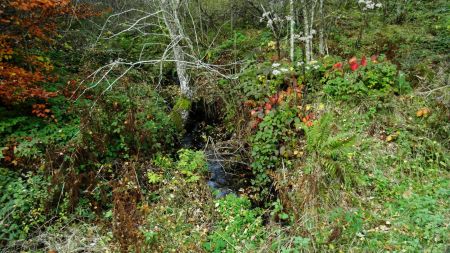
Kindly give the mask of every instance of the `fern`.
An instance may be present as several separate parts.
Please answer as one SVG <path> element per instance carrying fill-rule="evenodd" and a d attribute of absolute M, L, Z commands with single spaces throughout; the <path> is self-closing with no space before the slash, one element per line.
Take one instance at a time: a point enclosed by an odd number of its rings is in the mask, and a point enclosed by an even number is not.
<path fill-rule="evenodd" d="M 306 149 L 309 154 L 309 160 L 308 164 L 315 164 L 321 175 L 323 175 L 331 181 L 336 180 L 340 180 L 349 183 L 353 181 L 351 177 L 351 171 L 349 168 L 345 169 L 347 160 L 347 154 L 352 151 L 355 138 L 349 135 L 340 134 L 333 136 L 333 118 L 331 114 L 325 114 L 311 127 L 304 127 L 307 143 Z"/>

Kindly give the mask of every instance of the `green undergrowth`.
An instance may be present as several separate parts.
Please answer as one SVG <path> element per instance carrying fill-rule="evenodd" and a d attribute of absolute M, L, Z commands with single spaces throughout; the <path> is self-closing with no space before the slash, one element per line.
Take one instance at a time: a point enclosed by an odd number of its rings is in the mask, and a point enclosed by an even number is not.
<path fill-rule="evenodd" d="M 329 56 L 315 56 L 315 61 L 303 62 L 302 47 L 296 46 L 294 62 L 287 60 L 288 40 L 281 39 L 281 60 L 277 55 L 274 35 L 266 24 L 244 23 L 242 18 L 251 16 L 253 9 L 236 18 L 243 24 L 226 23 L 216 31 L 212 28 L 229 12 L 222 12 L 220 3 L 210 3 L 216 16 L 203 16 L 193 42 L 202 48 L 193 52 L 212 68 L 220 66 L 220 74 L 232 74 L 231 78 L 223 78 L 200 69 L 189 70 L 195 94 L 192 101 L 181 96 L 177 84 L 175 63 L 168 61 L 156 66 L 140 64 L 116 83 L 113 76 L 129 70 L 118 65 L 100 82 L 78 82 L 73 75 L 80 74 L 84 78 L 98 67 L 123 58 L 129 61 L 146 58 L 153 59 L 166 50 L 162 36 L 136 36 L 149 32 L 150 27 L 140 26 L 107 39 L 99 39 L 87 54 L 92 60 L 88 61 L 73 44 L 63 44 L 64 52 L 54 51 L 49 52 L 62 79 L 56 83 L 43 84 L 50 91 L 58 91 L 59 96 L 45 100 L 31 100 L 18 105 L 0 106 L 0 246 L 7 252 L 199 252 L 447 252 L 449 248 L 450 199 L 449 154 L 450 119 L 447 52 L 449 34 L 448 7 L 444 0 L 433 1 L 382 1 L 388 4 L 378 11 L 363 12 L 354 4 L 335 1 L 326 6 L 334 11 L 325 19 Z M 185 133 L 185 113 L 190 110 L 199 118 L 198 126 L 219 160 L 234 165 L 230 173 L 243 182 L 240 188 L 222 198 L 217 198 L 207 182 L 210 177 L 205 151 L 182 146 L 180 141 Z M 126 18 L 126 22 L 110 22 L 104 27 L 102 36 L 107 38 L 131 21 Z M 217 125 L 205 127 L 208 116 L 200 113 L 217 115 Z M 205 103 L 206 112 L 196 112 L 199 103 Z M 168 32 L 155 26 L 154 34 Z M 205 135 L 218 132 L 224 139 Z M 186 37 L 190 36 L 190 26 L 186 25 Z"/>
<path fill-rule="evenodd" d="M 351 72 L 345 65 L 342 70 L 332 70 L 330 59 L 308 65 L 312 72 L 323 76 L 324 86 L 310 88 L 311 93 L 298 104 L 287 101 L 281 104 L 273 101 L 288 94 L 286 90 L 286 75 L 282 81 L 283 73 L 274 71 L 284 67 L 265 64 L 255 65 L 244 73 L 244 81 L 238 89 L 245 89 L 241 99 L 249 115 L 250 141 L 252 150 L 254 185 L 262 187 L 259 194 L 249 196 L 254 200 L 269 194 L 265 185 L 270 185 L 276 190 L 278 199 L 267 209 L 272 211 L 262 237 L 264 242 L 258 245 L 259 251 L 288 252 L 370 252 L 374 251 L 413 252 L 445 252 L 448 244 L 448 193 L 449 136 L 448 108 L 442 100 L 413 91 L 402 72 L 394 65 L 378 57 L 377 63 L 370 63 Z M 231 252 L 253 252 L 245 247 Z M 338 81 L 341 75 L 345 79 L 347 86 Z M 288 64 L 286 72 L 295 71 L 297 67 L 290 69 Z M 359 86 L 364 87 L 356 92 L 352 88 Z M 226 238 L 239 238 L 237 233 Z M 225 240 L 224 245 L 231 245 Z"/>
<path fill-rule="evenodd" d="M 445 117 L 445 108 L 434 107 L 432 115 L 424 118 L 415 116 L 417 109 L 434 103 L 412 95 L 393 97 L 378 107 L 376 101 L 369 105 L 352 106 L 348 107 L 341 103 L 339 109 L 332 109 L 333 113 L 338 114 L 336 118 L 343 131 L 356 135 L 359 140 L 352 155 L 353 167 L 357 174 L 358 184 L 348 190 L 349 199 L 339 205 L 348 210 L 356 210 L 361 216 L 360 227 L 350 236 L 339 237 L 324 245 L 327 249 L 357 250 L 355 251 L 381 249 L 392 251 L 404 250 L 413 252 L 417 251 L 444 252 L 448 244 L 447 235 L 448 231 L 447 224 L 449 217 L 444 210 L 448 208 L 448 186 L 450 182 L 448 176 L 448 142 L 442 137 L 448 134 L 449 127 L 448 123 L 434 125 Z M 354 246 L 345 246 L 354 239 Z M 425 129 L 434 128 L 433 134 Z M 347 224 L 342 226 L 344 232 Z"/>
<path fill-rule="evenodd" d="M 217 219 L 213 230 L 208 237 L 208 241 L 204 245 L 204 249 L 209 252 L 248 252 L 257 251 L 261 244 L 263 244 L 267 236 L 263 228 L 262 210 L 258 208 L 252 208 L 250 200 L 244 197 L 238 197 L 233 194 L 229 194 L 222 199 L 215 201 L 215 207 L 217 214 Z"/>

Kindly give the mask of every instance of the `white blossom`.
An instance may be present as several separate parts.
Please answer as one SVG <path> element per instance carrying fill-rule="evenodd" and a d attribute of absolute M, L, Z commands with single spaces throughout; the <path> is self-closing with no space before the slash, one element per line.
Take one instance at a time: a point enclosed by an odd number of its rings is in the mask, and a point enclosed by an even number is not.
<path fill-rule="evenodd" d="M 363 11 L 372 10 L 374 10 L 376 8 L 381 8 L 382 6 L 382 4 L 380 3 L 375 3 L 374 1 L 370 0 L 358 0 L 358 4 L 362 5 L 363 9 Z"/>
<path fill-rule="evenodd" d="M 274 75 L 278 75 L 281 74 L 281 71 L 275 69 L 275 70 L 272 71 L 273 76 Z"/>

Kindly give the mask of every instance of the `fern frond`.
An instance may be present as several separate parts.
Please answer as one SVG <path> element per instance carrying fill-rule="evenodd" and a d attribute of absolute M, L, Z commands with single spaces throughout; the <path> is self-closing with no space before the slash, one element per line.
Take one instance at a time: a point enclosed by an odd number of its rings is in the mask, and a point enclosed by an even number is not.
<path fill-rule="evenodd" d="M 331 160 L 324 160 L 323 163 L 324 167 L 326 171 L 326 174 L 334 177 L 336 176 L 337 166 L 337 164 Z"/>
<path fill-rule="evenodd" d="M 324 114 L 320 119 L 316 128 L 318 132 L 317 146 L 318 145 L 320 145 L 328 139 L 331 135 L 332 130 L 331 125 L 333 121 L 333 118 L 331 114 L 327 113 L 328 114 Z"/>
<path fill-rule="evenodd" d="M 325 141 L 327 142 L 323 143 L 323 147 L 329 149 L 338 149 L 343 148 L 350 147 L 354 144 L 355 140 L 355 137 L 352 135 L 337 135 L 339 136 L 332 137 Z"/>
<path fill-rule="evenodd" d="M 332 114 L 324 114 L 319 120 L 317 123 L 310 127 L 306 127 L 304 128 L 306 137 L 307 139 L 307 150 L 309 151 L 320 150 L 320 146 L 330 137 L 331 133 L 331 126 L 333 119 L 331 115 Z"/>

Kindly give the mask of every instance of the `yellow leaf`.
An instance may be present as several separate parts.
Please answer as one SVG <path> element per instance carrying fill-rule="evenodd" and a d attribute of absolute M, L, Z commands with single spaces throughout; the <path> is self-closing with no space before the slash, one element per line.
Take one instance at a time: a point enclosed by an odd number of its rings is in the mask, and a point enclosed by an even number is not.
<path fill-rule="evenodd" d="M 428 115 L 432 112 L 431 111 L 430 109 L 425 107 L 426 108 L 422 108 L 417 111 L 416 114 L 417 117 L 425 117 L 430 116 Z"/>
<path fill-rule="evenodd" d="M 396 140 L 400 133 L 398 130 L 397 132 L 386 137 L 386 141 L 388 142 L 392 142 L 392 141 Z"/>

